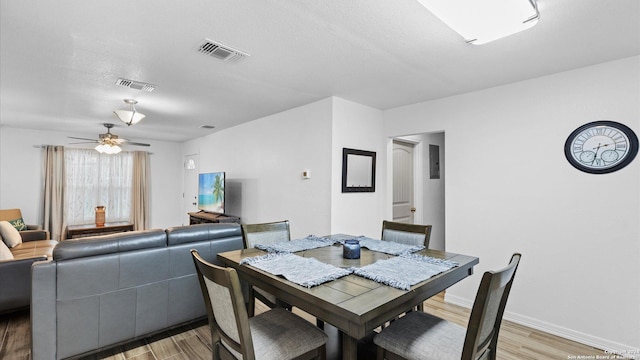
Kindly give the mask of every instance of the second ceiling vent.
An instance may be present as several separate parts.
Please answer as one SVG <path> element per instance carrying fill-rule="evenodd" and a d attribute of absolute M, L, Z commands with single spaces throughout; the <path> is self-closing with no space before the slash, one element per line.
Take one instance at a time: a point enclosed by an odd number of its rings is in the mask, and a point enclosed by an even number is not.
<path fill-rule="evenodd" d="M 209 39 L 205 39 L 198 45 L 197 51 L 203 54 L 208 55 L 221 60 L 229 62 L 238 62 L 246 57 L 251 55 L 241 51 L 222 44 L 218 42 Z"/>

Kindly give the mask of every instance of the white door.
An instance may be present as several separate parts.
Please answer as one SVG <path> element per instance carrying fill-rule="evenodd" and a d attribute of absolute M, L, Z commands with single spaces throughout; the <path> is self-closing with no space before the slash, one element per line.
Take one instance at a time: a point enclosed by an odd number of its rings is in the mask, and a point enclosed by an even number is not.
<path fill-rule="evenodd" d="M 183 169 L 184 173 L 183 198 L 183 208 L 184 210 L 183 225 L 189 225 L 189 218 L 188 213 L 198 211 L 197 205 L 198 187 L 198 154 L 191 155 L 188 155 L 184 157 Z"/>
<path fill-rule="evenodd" d="M 393 221 L 408 223 L 414 223 L 414 213 L 415 212 L 414 201 L 414 145 L 409 143 L 402 142 L 393 140 Z"/>

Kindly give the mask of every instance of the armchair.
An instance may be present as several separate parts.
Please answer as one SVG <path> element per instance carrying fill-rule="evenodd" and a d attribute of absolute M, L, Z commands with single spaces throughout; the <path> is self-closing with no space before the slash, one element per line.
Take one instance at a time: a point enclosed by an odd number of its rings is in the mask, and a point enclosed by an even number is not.
<path fill-rule="evenodd" d="M 49 231 L 42 229 L 42 226 L 38 225 L 26 225 L 25 223 L 26 229 L 19 231 L 23 241 L 48 240 L 50 239 Z M 16 208 L 17 209 L 12 209 L 0 210 L 0 221 L 8 221 L 12 223 L 19 221 L 24 224 L 22 215 L 21 210 Z"/>

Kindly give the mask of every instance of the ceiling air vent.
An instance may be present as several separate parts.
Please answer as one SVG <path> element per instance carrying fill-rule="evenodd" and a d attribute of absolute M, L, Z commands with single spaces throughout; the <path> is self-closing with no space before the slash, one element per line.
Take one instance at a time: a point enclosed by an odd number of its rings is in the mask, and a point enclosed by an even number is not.
<path fill-rule="evenodd" d="M 213 41 L 208 39 L 204 39 L 198 46 L 197 51 L 203 54 L 208 55 L 221 60 L 229 62 L 238 62 L 246 57 L 250 55 L 239 50 L 229 47 L 218 42 Z"/>
<path fill-rule="evenodd" d="M 203 125 L 201 126 L 200 127 L 200 128 L 205 129 L 213 129 L 216 127 L 212 125 Z"/>
<path fill-rule="evenodd" d="M 116 85 L 127 87 L 138 90 L 141 90 L 147 92 L 152 92 L 156 87 L 155 85 L 147 83 L 131 80 L 120 78 L 116 81 Z"/>

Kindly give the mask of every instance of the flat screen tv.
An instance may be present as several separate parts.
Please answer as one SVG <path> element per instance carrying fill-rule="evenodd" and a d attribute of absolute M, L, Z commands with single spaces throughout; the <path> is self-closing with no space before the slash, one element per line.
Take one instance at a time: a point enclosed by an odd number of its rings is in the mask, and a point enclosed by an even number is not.
<path fill-rule="evenodd" d="M 198 209 L 209 212 L 224 214 L 225 194 L 225 172 L 216 172 L 212 173 L 203 173 L 199 174 L 198 195 Z"/>

